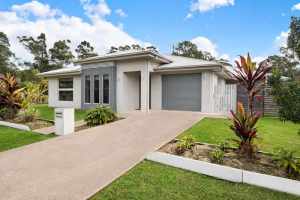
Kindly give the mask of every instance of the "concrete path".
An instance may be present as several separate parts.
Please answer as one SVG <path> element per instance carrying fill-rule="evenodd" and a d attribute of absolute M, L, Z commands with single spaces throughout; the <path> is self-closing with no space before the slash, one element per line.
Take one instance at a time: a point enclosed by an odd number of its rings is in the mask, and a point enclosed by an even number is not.
<path fill-rule="evenodd" d="M 125 119 L 106 125 L 84 130 L 72 135 L 59 137 L 8 151 L 0 153 L 0 199 L 7 200 L 17 200 L 21 199 L 36 200 L 82 200 L 89 197 L 107 185 L 127 171 L 139 162 L 144 159 L 147 153 L 152 152 L 201 119 L 204 115 L 194 112 L 153 111 L 149 113 L 134 112 L 128 115 Z"/>

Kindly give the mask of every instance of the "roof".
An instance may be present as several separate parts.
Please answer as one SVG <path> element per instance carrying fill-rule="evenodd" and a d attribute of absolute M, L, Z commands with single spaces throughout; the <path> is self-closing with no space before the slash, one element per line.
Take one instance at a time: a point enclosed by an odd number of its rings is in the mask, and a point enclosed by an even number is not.
<path fill-rule="evenodd" d="M 79 65 L 75 65 L 71 64 L 64 67 L 65 68 L 50 71 L 38 74 L 40 75 L 38 76 L 45 77 L 50 77 L 62 75 L 80 75 L 81 71 L 81 68 L 83 68 Z"/>
<path fill-rule="evenodd" d="M 171 63 L 161 65 L 160 67 L 159 65 L 159 69 L 170 69 L 179 68 L 198 67 L 204 67 L 217 66 L 221 67 L 223 65 L 219 63 L 214 61 L 208 61 L 199 59 L 191 58 L 180 56 L 169 55 L 165 55 L 163 56 L 172 61 Z"/>
<path fill-rule="evenodd" d="M 146 57 L 154 59 L 160 62 L 161 63 L 170 63 L 171 61 L 167 58 L 163 56 L 157 52 L 152 50 L 138 50 L 130 49 L 132 50 L 120 51 L 112 53 L 104 54 L 105 55 L 96 56 L 80 60 L 76 61 L 75 62 L 75 63 L 84 64 L 99 62 L 111 61 L 124 60 L 136 58 L 144 58 Z"/>

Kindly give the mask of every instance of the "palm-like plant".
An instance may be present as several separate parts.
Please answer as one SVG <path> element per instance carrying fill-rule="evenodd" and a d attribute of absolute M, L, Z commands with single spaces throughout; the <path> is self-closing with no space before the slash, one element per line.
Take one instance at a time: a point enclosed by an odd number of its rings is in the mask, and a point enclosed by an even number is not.
<path fill-rule="evenodd" d="M 241 154 L 245 154 L 248 158 L 252 158 L 253 155 L 255 151 L 255 147 L 253 144 L 254 137 L 255 139 L 257 135 L 257 130 L 255 126 L 261 115 L 260 113 L 253 114 L 249 113 L 246 112 L 244 108 L 242 103 L 238 102 L 237 112 L 235 113 L 231 110 L 233 124 L 230 127 L 234 132 L 239 139 L 240 140 L 235 140 L 239 145 L 239 149 Z"/>
<path fill-rule="evenodd" d="M 6 76 L 0 77 L 0 108 L 6 108 L 7 110 L 6 117 L 9 118 L 13 118 L 17 112 L 21 107 L 22 101 L 22 95 L 23 88 L 20 88 L 20 87 L 14 75 L 9 74 L 4 75 Z"/>
<path fill-rule="evenodd" d="M 248 98 L 248 110 L 249 110 L 252 115 L 253 113 L 253 104 L 255 96 L 260 93 L 263 87 L 266 74 L 272 69 L 268 63 L 268 59 L 260 63 L 258 67 L 256 67 L 256 63 L 252 61 L 250 56 L 248 52 L 247 58 L 243 57 L 245 56 L 240 56 L 240 62 L 235 60 L 237 67 L 232 74 L 242 87 L 244 87 L 246 90 Z"/>
<path fill-rule="evenodd" d="M 299 175 L 300 173 L 300 161 L 296 159 L 295 155 L 294 157 L 295 152 L 293 151 L 289 151 L 282 149 L 280 149 L 276 156 L 275 155 L 274 160 L 278 163 L 279 167 L 281 167 L 285 169 L 288 176 L 291 177 L 295 177 Z"/>
<path fill-rule="evenodd" d="M 250 55 L 248 53 L 247 58 L 240 56 L 240 62 L 236 61 L 237 67 L 232 74 L 240 85 L 245 88 L 248 98 L 248 112 L 245 111 L 243 104 L 239 102 L 238 105 L 237 112 L 235 113 L 231 110 L 233 125 L 229 126 L 239 138 L 238 142 L 239 144 L 239 148 L 241 153 L 247 155 L 248 158 L 252 158 L 255 151 L 255 147 L 253 144 L 254 137 L 255 139 L 257 135 L 257 130 L 255 126 L 261 115 L 260 113 L 254 112 L 253 107 L 254 102 L 254 98 L 260 93 L 263 88 L 265 77 L 266 75 L 271 69 L 267 61 L 261 62 L 257 69 L 256 63 L 252 62 Z"/>

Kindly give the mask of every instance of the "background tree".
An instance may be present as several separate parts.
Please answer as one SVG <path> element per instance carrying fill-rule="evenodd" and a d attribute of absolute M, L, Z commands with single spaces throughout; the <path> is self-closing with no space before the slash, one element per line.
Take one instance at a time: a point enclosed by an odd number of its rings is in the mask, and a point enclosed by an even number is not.
<path fill-rule="evenodd" d="M 182 56 L 187 57 L 201 59 L 210 61 L 215 60 L 216 60 L 211 54 L 211 53 L 204 51 L 198 50 L 198 49 L 197 45 L 189 41 L 181 41 L 183 42 L 179 42 L 173 49 L 172 55 Z"/>
<path fill-rule="evenodd" d="M 293 52 L 297 57 L 298 58 L 300 58 L 300 17 L 291 17 L 290 28 L 290 30 L 287 41 L 287 48 Z"/>
<path fill-rule="evenodd" d="M 5 74 L 9 72 L 13 72 L 15 70 L 15 66 L 10 60 L 14 55 L 10 49 L 10 45 L 9 40 L 6 34 L 2 32 L 0 32 L 0 73 Z"/>
<path fill-rule="evenodd" d="M 31 36 L 24 36 L 18 37 L 19 41 L 23 44 L 26 49 L 28 49 L 33 56 L 34 58 L 33 68 L 38 70 L 41 72 L 49 71 L 51 68 L 49 64 L 49 57 L 47 51 L 46 39 L 46 35 L 43 33 L 41 33 L 36 39 Z"/>
<path fill-rule="evenodd" d="M 71 42 L 70 40 L 60 40 L 56 42 L 55 42 L 53 46 L 49 51 L 50 56 L 52 64 L 55 65 L 55 68 L 61 68 L 66 64 L 70 64 L 72 60 L 74 57 L 71 50 L 69 46 Z"/>
<path fill-rule="evenodd" d="M 75 50 L 76 54 L 77 52 L 77 57 L 78 59 L 82 59 L 96 56 L 98 55 L 95 51 L 94 53 L 94 48 L 90 43 L 86 41 L 82 41 L 77 47 Z"/>

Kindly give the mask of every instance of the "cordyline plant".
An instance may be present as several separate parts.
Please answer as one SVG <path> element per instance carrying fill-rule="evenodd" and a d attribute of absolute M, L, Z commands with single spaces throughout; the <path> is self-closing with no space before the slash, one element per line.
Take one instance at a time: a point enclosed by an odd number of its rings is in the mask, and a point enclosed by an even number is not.
<path fill-rule="evenodd" d="M 0 109 L 4 109 L 6 110 L 2 113 L 6 118 L 10 119 L 14 118 L 18 111 L 21 107 L 23 91 L 23 88 L 20 88 L 20 87 L 14 75 L 9 74 L 4 75 L 6 76 L 0 77 Z"/>
<path fill-rule="evenodd" d="M 248 101 L 248 112 L 249 110 L 252 115 L 254 111 L 253 106 L 255 97 L 260 93 L 263 88 L 265 77 L 268 72 L 270 72 L 271 68 L 267 60 L 264 61 L 260 63 L 258 67 L 256 67 L 256 63 L 252 61 L 250 55 L 248 54 L 246 59 L 244 56 L 240 56 L 240 63 L 239 61 L 235 61 L 237 67 L 232 74 L 234 77 L 242 87 L 244 87 L 247 93 Z"/>
<path fill-rule="evenodd" d="M 248 100 L 248 112 L 245 111 L 243 104 L 239 102 L 237 108 L 237 112 L 235 113 L 231 110 L 233 124 L 230 127 L 234 132 L 240 140 L 238 140 L 240 153 L 247 156 L 248 158 L 252 158 L 255 152 L 256 147 L 253 142 L 257 135 L 257 129 L 254 127 L 261 116 L 261 113 L 255 112 L 253 109 L 254 100 L 256 96 L 260 93 L 263 88 L 266 73 L 268 73 L 271 69 L 267 61 L 261 62 L 256 69 L 256 63 L 252 62 L 250 55 L 248 54 L 247 58 L 240 56 L 240 62 L 236 61 L 237 67 L 232 74 L 240 85 L 246 89 Z"/>
<path fill-rule="evenodd" d="M 235 113 L 231 110 L 233 124 L 230 127 L 234 132 L 239 139 L 240 140 L 233 140 L 236 141 L 239 145 L 240 154 L 245 155 L 249 158 L 252 158 L 255 152 L 256 148 L 257 147 L 253 144 L 253 140 L 256 138 L 257 134 L 257 129 L 254 127 L 261 116 L 260 112 L 255 114 L 247 113 L 245 110 L 242 103 L 239 102 L 237 108 L 237 112 Z"/>

